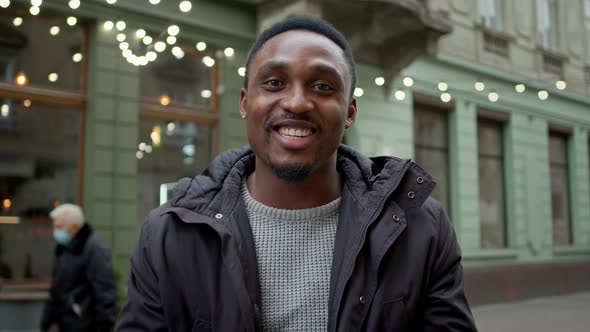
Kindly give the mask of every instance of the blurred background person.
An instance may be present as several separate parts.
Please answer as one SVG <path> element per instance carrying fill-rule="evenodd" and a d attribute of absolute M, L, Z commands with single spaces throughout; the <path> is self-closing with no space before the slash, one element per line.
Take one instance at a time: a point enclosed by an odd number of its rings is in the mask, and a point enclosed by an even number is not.
<path fill-rule="evenodd" d="M 106 246 L 93 235 L 93 230 L 84 220 L 83 212 L 79 206 L 71 204 L 63 204 L 51 211 L 50 216 L 53 221 L 53 236 L 57 244 L 55 252 L 55 261 L 49 299 L 46 304 L 41 323 L 41 331 L 109 331 L 113 327 L 115 316 L 116 286 L 110 253 Z"/>

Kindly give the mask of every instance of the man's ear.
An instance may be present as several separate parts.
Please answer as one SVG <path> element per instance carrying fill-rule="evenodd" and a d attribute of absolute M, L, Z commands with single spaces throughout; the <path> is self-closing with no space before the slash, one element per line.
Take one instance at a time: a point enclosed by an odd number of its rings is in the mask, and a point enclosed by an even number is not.
<path fill-rule="evenodd" d="M 240 94 L 240 113 L 242 118 L 245 119 L 247 114 L 247 91 L 243 88 L 242 87 Z"/>
<path fill-rule="evenodd" d="M 352 126 L 356 118 L 357 111 L 356 98 L 352 97 L 347 109 L 347 119 L 346 123 L 348 124 L 349 123 L 350 125 L 348 127 Z"/>

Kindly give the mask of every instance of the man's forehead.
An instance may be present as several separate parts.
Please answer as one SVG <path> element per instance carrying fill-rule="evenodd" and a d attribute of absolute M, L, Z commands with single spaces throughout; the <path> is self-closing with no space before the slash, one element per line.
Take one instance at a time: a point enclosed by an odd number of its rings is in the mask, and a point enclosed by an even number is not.
<path fill-rule="evenodd" d="M 253 63 L 260 64 L 269 60 L 274 56 L 281 54 L 291 55 L 304 49 L 308 50 L 313 48 L 314 52 L 313 54 L 327 57 L 343 65 L 347 65 L 344 58 L 344 51 L 333 41 L 327 37 L 319 33 L 306 30 L 291 30 L 275 35 L 264 43 L 253 60 Z"/>

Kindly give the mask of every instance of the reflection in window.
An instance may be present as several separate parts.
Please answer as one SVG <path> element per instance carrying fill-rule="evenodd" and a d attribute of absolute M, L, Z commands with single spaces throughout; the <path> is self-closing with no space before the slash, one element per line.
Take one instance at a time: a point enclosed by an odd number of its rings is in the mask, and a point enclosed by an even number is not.
<path fill-rule="evenodd" d="M 539 35 L 539 43 L 546 49 L 553 49 L 557 48 L 557 25 L 556 0 L 537 0 L 536 4 L 537 10 L 537 28 Z"/>
<path fill-rule="evenodd" d="M 83 60 L 82 48 L 83 32 L 79 25 L 70 26 L 66 23 L 65 18 L 55 19 L 46 19 L 23 14 L 9 14 L 5 12 L 0 12 L 0 81 L 21 86 L 31 86 L 77 92 L 81 90 L 81 64 Z"/>
<path fill-rule="evenodd" d="M 210 161 L 211 131 L 209 127 L 190 122 L 180 121 L 168 121 L 146 117 L 140 119 L 140 134 L 136 156 L 138 160 L 138 201 L 137 208 L 138 222 L 141 222 L 148 212 L 161 204 L 160 199 L 163 195 L 169 199 L 171 184 L 183 177 L 194 177 L 205 169 Z M 166 193 L 161 193 L 163 187 Z"/>
<path fill-rule="evenodd" d="M 554 246 L 567 246 L 572 243 L 571 236 L 569 186 L 568 164 L 567 143 L 567 137 L 556 133 L 551 133 L 549 139 L 549 148 L 551 187 L 552 216 L 553 220 L 553 240 Z"/>
<path fill-rule="evenodd" d="M 158 54 L 158 59 L 153 63 L 140 69 L 141 83 L 141 94 L 144 98 L 145 102 L 170 106 L 200 107 L 209 108 L 213 97 L 212 77 L 214 61 L 212 57 L 208 56 L 203 52 L 189 51 L 181 53 L 183 57 L 178 57 L 179 53 L 163 52 Z M 205 61 L 209 60 L 213 62 Z"/>
<path fill-rule="evenodd" d="M 415 158 L 416 162 L 432 175 L 437 184 L 432 194 L 433 197 L 440 201 L 444 208 L 449 212 L 449 162 L 448 139 L 448 126 L 447 115 L 445 111 L 437 110 L 431 110 L 420 108 L 414 109 L 414 126 Z"/>
<path fill-rule="evenodd" d="M 504 177 L 503 158 L 503 127 L 501 123 L 494 122 L 487 120 L 478 120 L 478 131 L 479 199 L 480 221 L 481 248 L 502 248 L 506 246 L 505 223 Z"/>
<path fill-rule="evenodd" d="M 50 278 L 54 244 L 51 229 L 51 221 L 48 216 L 49 211 L 61 202 L 76 202 L 78 185 L 79 112 L 57 107 L 49 107 L 30 102 L 5 99 L 0 101 L 0 107 L 8 106 L 7 116 L 0 116 L 0 200 L 3 204 L 0 208 L 0 278 L 15 279 L 45 279 Z"/>
<path fill-rule="evenodd" d="M 500 0 L 480 0 L 479 3 L 480 15 L 483 25 L 490 29 L 494 30 L 499 31 L 503 30 L 502 25 L 502 5 Z"/>

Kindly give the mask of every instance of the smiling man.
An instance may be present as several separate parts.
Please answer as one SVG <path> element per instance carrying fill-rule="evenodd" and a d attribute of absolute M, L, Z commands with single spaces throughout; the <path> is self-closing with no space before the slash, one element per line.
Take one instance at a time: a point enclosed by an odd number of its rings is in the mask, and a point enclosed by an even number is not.
<path fill-rule="evenodd" d="M 267 29 L 257 39 L 247 59 L 247 73 L 240 99 L 240 113 L 245 120 L 250 147 L 226 152 L 215 159 L 205 172 L 193 179 L 183 179 L 177 185 L 172 199 L 151 213 L 144 224 L 131 263 L 128 296 L 117 329 L 125 331 L 475 331 L 472 316 L 464 296 L 460 251 L 451 225 L 439 203 L 429 197 L 435 183 L 426 172 L 410 161 L 391 157 L 367 158 L 341 143 L 345 130 L 353 125 L 357 112 L 356 101 L 352 95 L 356 81 L 354 63 L 349 45 L 340 33 L 324 21 L 308 18 L 290 18 Z"/>

